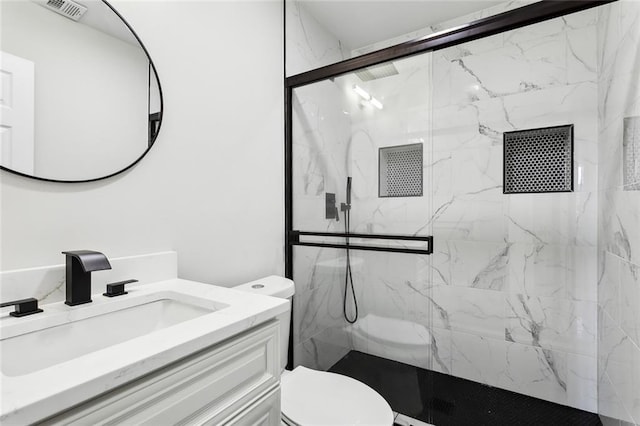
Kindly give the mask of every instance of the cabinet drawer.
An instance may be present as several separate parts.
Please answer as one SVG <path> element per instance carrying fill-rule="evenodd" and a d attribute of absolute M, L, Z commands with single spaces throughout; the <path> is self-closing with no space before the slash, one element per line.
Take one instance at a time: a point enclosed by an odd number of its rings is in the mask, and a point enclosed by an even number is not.
<path fill-rule="evenodd" d="M 158 426 L 184 424 L 201 424 L 205 421 L 219 423 L 243 406 L 249 403 L 279 383 L 279 329 L 277 321 L 272 321 L 185 358 L 49 419 L 42 424 L 98 425 L 134 424 Z"/>
<path fill-rule="evenodd" d="M 278 387 L 257 401 L 245 410 L 235 417 L 228 421 L 224 422 L 224 426 L 277 426 L 281 425 L 280 396 L 280 388 Z M 209 426 L 215 425 L 215 423 L 205 423 Z"/>

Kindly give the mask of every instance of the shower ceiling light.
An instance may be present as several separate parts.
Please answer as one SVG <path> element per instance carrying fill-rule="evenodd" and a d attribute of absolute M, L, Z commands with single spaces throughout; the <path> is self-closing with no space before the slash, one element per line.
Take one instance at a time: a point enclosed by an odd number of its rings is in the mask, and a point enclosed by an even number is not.
<path fill-rule="evenodd" d="M 357 85 L 353 85 L 353 90 L 361 97 L 366 101 L 367 101 L 372 105 L 381 110 L 383 109 L 383 104 L 378 100 L 371 95 L 366 91 Z"/>
<path fill-rule="evenodd" d="M 368 101 L 372 98 L 370 94 L 363 89 L 358 86 L 359 85 L 354 85 L 353 88 L 354 91 L 364 99 Z"/>
<path fill-rule="evenodd" d="M 381 110 L 383 109 L 383 104 L 375 98 L 371 97 L 370 102 L 372 105 Z"/>

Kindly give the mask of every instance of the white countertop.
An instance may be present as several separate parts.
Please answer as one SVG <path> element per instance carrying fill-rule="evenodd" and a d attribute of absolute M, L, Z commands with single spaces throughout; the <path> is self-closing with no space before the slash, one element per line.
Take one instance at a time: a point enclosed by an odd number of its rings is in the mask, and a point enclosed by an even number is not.
<path fill-rule="evenodd" d="M 289 301 L 181 279 L 173 279 L 155 283 L 127 288 L 128 295 L 108 299 L 100 294 L 93 295 L 93 303 L 72 307 L 61 302 L 40 306 L 45 312 L 21 318 L 14 318 L 5 313 L 0 319 L 0 338 L 4 340 L 42 326 L 37 325 L 46 320 L 49 327 L 96 315 L 110 310 L 109 304 L 129 305 L 157 298 L 159 293 L 172 294 L 178 293 L 185 297 L 195 297 L 210 301 L 213 307 L 228 306 L 193 319 L 27 374 L 12 376 L 0 375 L 0 422 L 7 425 L 31 423 L 48 417 L 142 376 L 175 361 L 272 319 L 290 309 Z M 46 351 L 46 346 L 33 350 Z"/>

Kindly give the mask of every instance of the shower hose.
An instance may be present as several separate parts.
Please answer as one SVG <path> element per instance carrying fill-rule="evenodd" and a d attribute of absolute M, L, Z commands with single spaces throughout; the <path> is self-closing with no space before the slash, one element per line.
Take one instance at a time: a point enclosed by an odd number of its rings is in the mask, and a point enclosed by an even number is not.
<path fill-rule="evenodd" d="M 345 237 L 346 244 L 346 257 L 345 280 L 344 286 L 343 309 L 343 314 L 345 319 L 348 323 L 353 324 L 358 320 L 358 307 L 357 300 L 354 288 L 350 259 L 349 236 Z M 350 176 L 347 180 L 347 202 L 344 209 L 344 218 L 345 234 L 348 234 L 350 230 L 351 188 L 351 180 Z M 354 315 L 351 319 L 347 313 L 347 298 L 349 289 L 350 287 L 354 305 Z"/>

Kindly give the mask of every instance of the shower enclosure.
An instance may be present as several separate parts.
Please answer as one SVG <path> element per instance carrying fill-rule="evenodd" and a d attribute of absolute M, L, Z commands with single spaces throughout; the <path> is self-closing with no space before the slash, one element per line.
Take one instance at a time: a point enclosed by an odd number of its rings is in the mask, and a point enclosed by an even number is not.
<path fill-rule="evenodd" d="M 598 227 L 617 226 L 599 222 L 603 209 L 601 198 L 610 196 L 601 174 L 614 163 L 601 154 L 603 135 L 613 127 L 603 121 L 609 99 L 607 82 L 618 81 L 605 61 L 614 47 L 610 34 L 623 19 L 622 5 L 586 2 L 541 2 L 490 17 L 461 28 L 290 76 L 286 81 L 286 117 L 287 275 L 295 281 L 291 354 L 293 364 L 327 371 L 347 359 L 379 359 L 414 367 L 417 375 L 402 378 L 416 393 L 404 392 L 404 414 L 434 423 L 434 413 L 453 409 L 425 373 L 436 372 L 598 414 L 598 389 L 620 386 L 606 355 L 614 344 L 598 342 L 598 279 L 602 280 L 606 247 L 598 253 Z M 637 90 L 620 120 L 620 133 L 631 115 L 640 115 Z M 631 415 L 607 407 L 601 415 L 632 422 Z M 626 13 L 639 18 L 638 6 L 627 6 Z M 625 159 L 640 169 L 640 161 Z"/>

